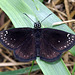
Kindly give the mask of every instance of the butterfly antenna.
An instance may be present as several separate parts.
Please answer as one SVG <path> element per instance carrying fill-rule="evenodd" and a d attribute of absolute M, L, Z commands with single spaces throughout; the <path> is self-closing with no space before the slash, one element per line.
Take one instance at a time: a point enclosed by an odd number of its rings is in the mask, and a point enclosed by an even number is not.
<path fill-rule="evenodd" d="M 34 22 L 26 13 L 22 13 L 25 15 L 32 21 Z"/>
<path fill-rule="evenodd" d="M 41 21 L 41 23 L 52 14 L 53 13 L 50 14 Z"/>

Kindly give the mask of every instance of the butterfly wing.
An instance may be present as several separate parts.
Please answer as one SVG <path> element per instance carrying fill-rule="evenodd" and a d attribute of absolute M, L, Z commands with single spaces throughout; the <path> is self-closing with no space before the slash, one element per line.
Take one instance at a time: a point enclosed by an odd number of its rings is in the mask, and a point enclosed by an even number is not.
<path fill-rule="evenodd" d="M 23 61 L 28 61 L 32 60 L 36 58 L 35 49 L 35 41 L 34 43 L 35 38 L 33 33 L 33 29 L 31 28 L 16 28 L 7 30 L 3 31 L 0 31 L 0 40 L 2 44 L 6 47 L 11 50 L 14 50 L 14 54 L 18 60 Z"/>
<path fill-rule="evenodd" d="M 43 30 L 44 35 L 44 39 L 45 37 L 46 39 L 49 38 L 49 42 L 53 48 L 55 48 L 57 51 L 61 52 L 71 49 L 75 44 L 75 35 L 70 33 L 59 30 L 55 29 L 53 29 L 47 28 Z"/>
<path fill-rule="evenodd" d="M 28 40 L 27 41 L 30 39 L 26 39 L 30 36 L 31 36 L 32 32 L 32 29 L 30 28 L 13 28 L 15 29 L 3 30 L 5 31 L 0 31 L 0 41 L 3 45 L 11 50 L 14 50 L 21 46 L 24 42 L 24 41 Z"/>
<path fill-rule="evenodd" d="M 45 29 L 42 29 L 42 32 L 40 40 L 41 41 L 40 50 L 40 58 L 43 60 L 50 61 L 54 61 L 60 58 L 61 55 L 63 51 L 65 51 L 71 48 L 75 43 L 75 35 L 62 31 L 54 29 L 47 28 L 43 28 Z"/>
<path fill-rule="evenodd" d="M 27 39 L 29 40 L 25 40 L 24 44 L 22 45 L 21 46 L 21 47 L 15 50 L 14 49 L 14 54 L 17 60 L 18 59 L 20 61 L 26 62 L 29 61 L 37 59 L 36 58 L 35 43 L 34 45 L 35 41 L 35 40 L 33 36 L 31 37 L 30 35 Z"/>
<path fill-rule="evenodd" d="M 62 54 L 56 51 L 55 50 L 48 42 L 49 41 L 47 37 L 47 39 L 45 38 L 43 37 L 45 37 L 43 33 L 40 39 L 40 59 L 46 61 L 52 62 L 60 58 L 61 55 Z"/>

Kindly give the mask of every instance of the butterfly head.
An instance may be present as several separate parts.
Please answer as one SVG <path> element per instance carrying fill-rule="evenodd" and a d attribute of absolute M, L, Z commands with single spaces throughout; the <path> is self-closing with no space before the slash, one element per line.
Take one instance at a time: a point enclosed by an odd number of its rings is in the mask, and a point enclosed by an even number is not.
<path fill-rule="evenodd" d="M 26 13 L 22 13 L 24 14 L 33 22 L 34 22 L 34 28 L 37 29 L 41 28 L 41 23 L 53 13 L 50 14 L 41 21 L 39 22 L 40 21 L 36 22 L 35 23 Z"/>
<path fill-rule="evenodd" d="M 41 23 L 39 21 L 34 23 L 34 28 L 38 29 L 41 28 Z"/>

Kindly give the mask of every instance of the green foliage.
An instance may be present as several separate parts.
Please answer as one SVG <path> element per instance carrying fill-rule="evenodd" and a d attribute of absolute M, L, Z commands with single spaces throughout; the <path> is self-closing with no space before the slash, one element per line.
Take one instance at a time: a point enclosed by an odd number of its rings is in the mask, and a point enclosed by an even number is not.
<path fill-rule="evenodd" d="M 31 71 L 30 70 L 31 67 L 26 67 L 28 68 L 23 68 L 18 70 L 12 71 L 0 72 L 0 75 L 15 75 L 26 74 Z M 39 65 L 34 65 L 36 66 L 33 66 L 32 72 L 40 69 L 38 66 Z"/>
<path fill-rule="evenodd" d="M 72 75 L 74 75 L 75 71 L 75 63 L 74 65 Z"/>
<path fill-rule="evenodd" d="M 38 0 L 41 2 L 43 2 L 43 0 Z"/>

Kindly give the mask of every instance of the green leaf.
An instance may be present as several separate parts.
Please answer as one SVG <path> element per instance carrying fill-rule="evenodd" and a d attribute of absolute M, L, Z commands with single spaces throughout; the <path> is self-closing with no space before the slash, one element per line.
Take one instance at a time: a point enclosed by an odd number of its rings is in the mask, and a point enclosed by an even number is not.
<path fill-rule="evenodd" d="M 63 25 L 53 27 L 52 24 L 56 22 L 61 21 L 56 15 L 51 12 L 53 11 L 51 11 L 46 7 L 38 0 L 0 0 L 0 8 L 8 15 L 11 20 L 13 24 L 16 28 L 23 27 L 32 27 L 32 28 L 34 27 L 34 23 L 27 17 L 22 13 L 25 13 L 32 18 L 32 20 L 36 21 L 35 22 L 39 20 L 40 21 L 44 19 L 45 17 L 51 13 L 52 13 L 52 15 L 46 19 L 46 20 L 42 22 L 42 28 L 46 27 L 51 28 L 57 29 L 65 31 L 72 33 L 74 32 L 65 24 L 61 24 Z M 44 74 L 45 75 L 71 75 L 67 68 L 63 62 L 64 61 L 60 60 L 57 62 L 58 61 L 54 62 L 49 62 L 41 61 L 38 57 L 36 60 L 39 66 Z M 71 49 L 70 51 L 72 51 Z"/>
<path fill-rule="evenodd" d="M 67 68 L 62 60 L 60 59 L 55 62 L 51 63 L 53 62 L 44 62 L 38 58 L 37 57 L 37 62 L 39 65 L 39 66 L 45 75 L 70 75 L 69 70 L 68 72 Z M 61 60 L 61 61 L 60 62 L 60 60 Z"/>
<path fill-rule="evenodd" d="M 68 51 L 70 52 L 73 56 L 75 56 L 75 46 L 71 48 L 72 49 Z"/>
<path fill-rule="evenodd" d="M 15 1 L 11 0 L 0 0 L 0 6 L 3 11 L 8 15 L 11 20 L 13 24 L 16 28 L 23 27 L 33 27 L 30 25 L 33 25 L 31 22 L 23 13 L 26 13 L 31 17 L 33 18 L 31 19 L 35 18 L 34 14 L 30 7 L 23 1 L 25 0 L 20 0 L 22 1 L 18 0 L 19 1 L 16 0 Z"/>
<path fill-rule="evenodd" d="M 0 72 L 0 75 L 17 75 L 24 74 L 29 72 L 31 67 L 27 67 L 27 68 L 20 69 L 13 71 Z M 32 72 L 40 69 L 38 66 L 39 65 L 34 65 L 36 66 L 33 66 Z"/>
<path fill-rule="evenodd" d="M 38 0 L 41 2 L 43 2 L 43 0 Z"/>
<path fill-rule="evenodd" d="M 74 65 L 72 75 L 74 75 L 75 73 L 75 63 Z"/>

